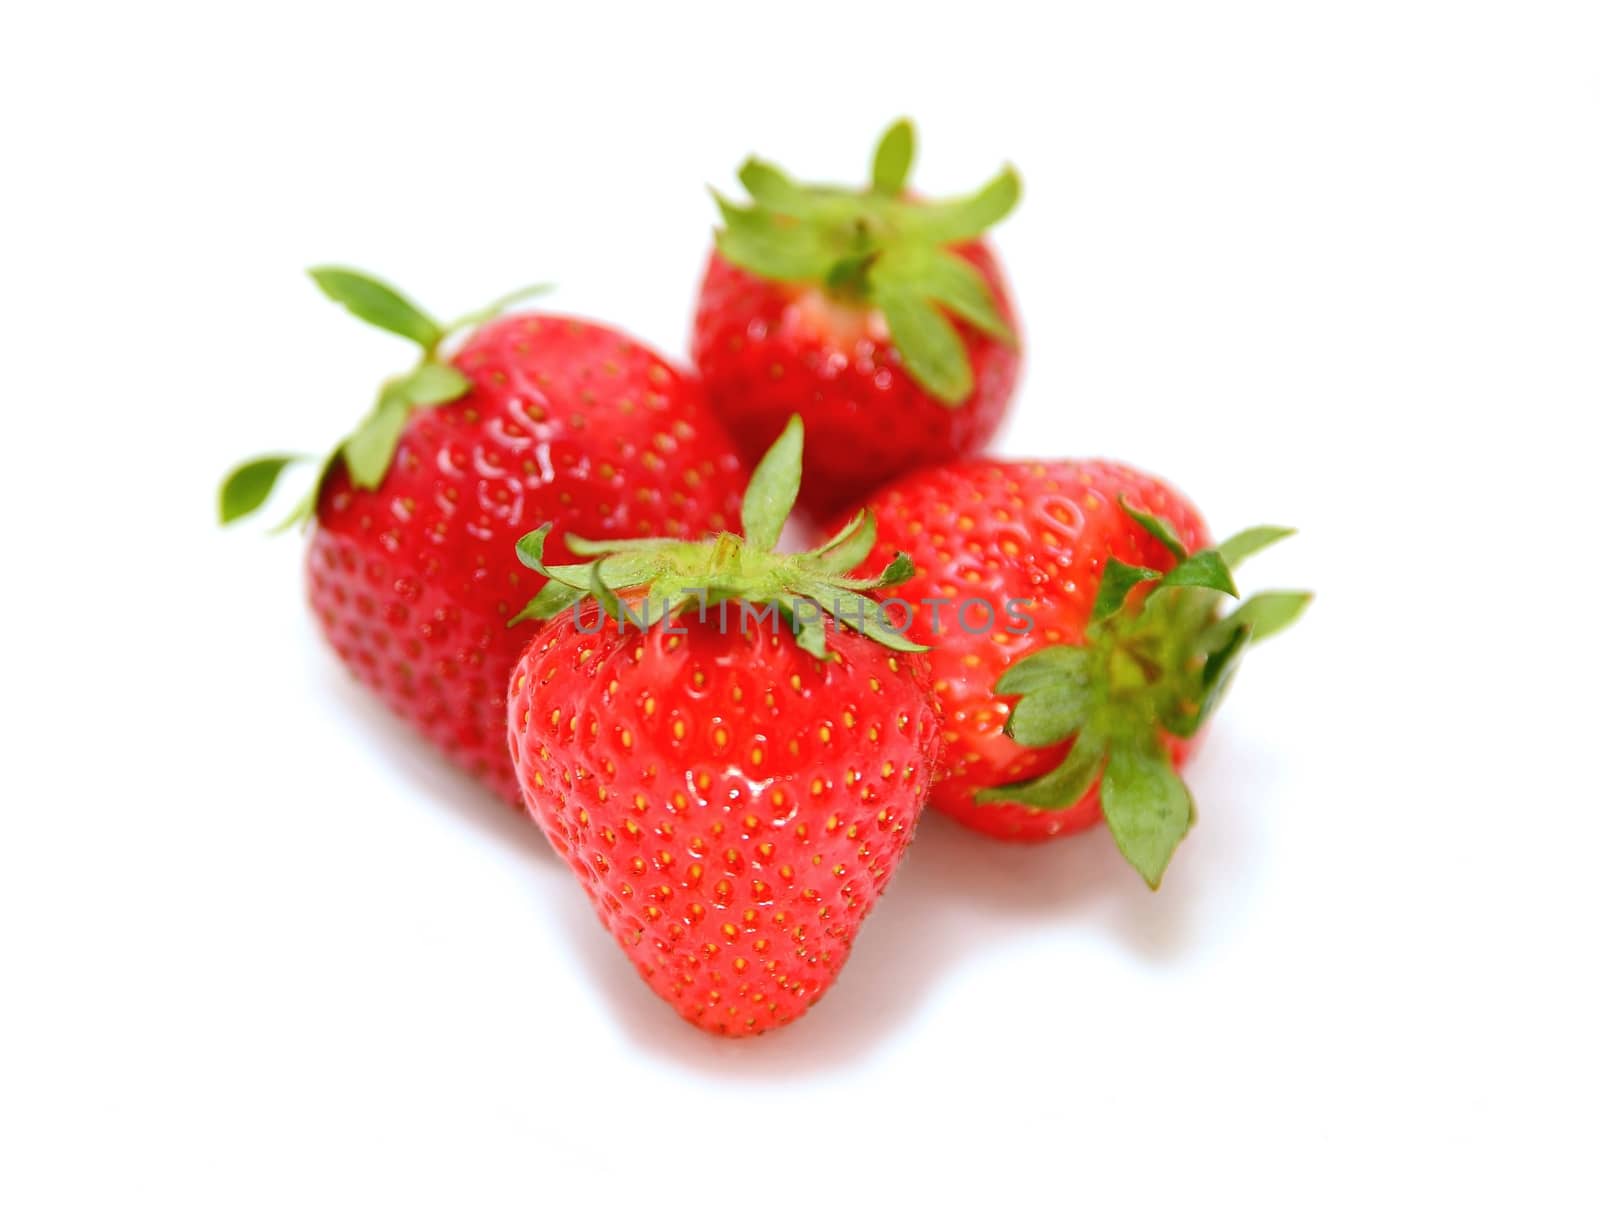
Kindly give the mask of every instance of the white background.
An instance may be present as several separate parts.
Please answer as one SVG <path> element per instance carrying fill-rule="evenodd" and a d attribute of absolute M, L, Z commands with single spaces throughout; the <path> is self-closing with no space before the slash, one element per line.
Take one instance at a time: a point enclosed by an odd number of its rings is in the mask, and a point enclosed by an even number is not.
<path fill-rule="evenodd" d="M 1592 6 L 1521 3 L 870 5 L 28 5 L 3 18 L 3 261 L 4 785 L 0 891 L 0 1216 L 33 1219 L 1120 1218 L 1595 1218 L 1596 638 L 1593 418 L 1600 403 L 1600 35 Z M 1303 528 L 1245 576 L 1320 592 L 1304 624 L 1251 659 L 1190 778 L 1203 813 L 1159 896 L 1147 894 L 1101 832 L 1038 849 L 990 844 L 931 816 L 836 988 L 802 1023 L 752 1043 L 719 1042 L 682 1024 L 637 981 L 536 833 L 418 749 L 331 663 L 303 610 L 297 540 L 212 527 L 215 479 L 245 453 L 330 443 L 406 354 L 319 298 L 300 269 L 330 259 L 374 268 L 448 314 L 530 279 L 560 282 L 553 306 L 609 319 L 680 355 L 713 213 L 706 192 L 756 148 L 805 176 L 859 179 L 880 126 L 904 111 L 920 121 L 924 190 L 964 190 L 1011 158 L 1027 181 L 1023 208 L 997 235 L 1026 326 L 1028 369 L 1002 452 L 1120 456 L 1174 479 L 1224 532 L 1265 519 Z"/>

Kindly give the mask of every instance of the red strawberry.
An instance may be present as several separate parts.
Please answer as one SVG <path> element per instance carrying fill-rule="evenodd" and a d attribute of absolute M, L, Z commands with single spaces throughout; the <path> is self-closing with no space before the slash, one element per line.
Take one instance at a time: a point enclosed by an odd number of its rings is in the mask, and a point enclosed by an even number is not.
<path fill-rule="evenodd" d="M 886 132 L 875 154 L 872 186 L 860 192 L 795 184 L 773 165 L 750 159 L 739 174 L 754 203 L 742 208 L 718 198 L 723 220 L 701 289 L 691 346 L 712 403 L 748 459 L 763 452 L 793 413 L 803 417 L 811 438 L 803 505 L 823 515 L 858 501 L 883 482 L 912 469 L 976 453 L 996 433 L 1018 374 L 1015 320 L 995 258 L 978 237 L 1015 207 L 1021 186 L 1010 167 L 970 198 L 923 202 L 907 196 L 904 187 L 913 154 L 913 129 L 903 119 Z"/>
<path fill-rule="evenodd" d="M 530 534 L 519 550 L 530 567 L 554 577 L 525 613 L 548 621 L 526 650 L 511 679 L 509 737 L 526 801 L 555 848 L 578 875 L 598 914 L 649 985 L 692 1023 L 722 1035 L 756 1034 L 795 1019 L 822 996 L 843 966 L 857 931 L 903 856 L 926 797 L 937 755 L 937 719 L 923 660 L 875 619 L 876 606 L 860 592 L 904 577 L 904 557 L 871 582 L 842 578 L 872 547 L 873 524 L 860 518 L 830 546 L 793 557 L 772 552 L 798 488 L 801 427 L 797 418 L 753 477 L 743 510 L 744 539 L 729 533 L 695 546 L 650 540 L 570 546 L 586 554 L 620 547 L 589 566 L 543 566 L 544 530 Z M 641 589 L 647 601 L 637 609 L 618 604 L 611 587 Z M 591 592 L 612 615 L 576 607 Z"/>
<path fill-rule="evenodd" d="M 1078 832 L 1106 816 L 1120 849 L 1153 888 L 1192 820 L 1192 800 L 1177 775 L 1201 724 L 1223 692 L 1244 645 L 1288 626 L 1310 596 L 1282 591 L 1259 595 L 1222 617 L 1217 604 L 1235 592 L 1230 570 L 1239 560 L 1289 533 L 1276 527 L 1247 530 L 1212 550 L 1205 525 L 1192 505 L 1163 482 L 1122 465 L 1102 461 L 1008 462 L 979 460 L 918 472 L 880 491 L 867 505 L 882 523 L 875 556 L 908 552 L 918 572 L 894 593 L 917 613 L 913 637 L 930 641 L 935 687 L 943 709 L 947 775 L 933 791 L 931 804 L 986 835 L 1027 841 Z"/>
<path fill-rule="evenodd" d="M 323 267 L 312 272 L 321 289 L 361 318 L 419 343 L 423 357 L 410 373 L 387 383 L 373 412 L 333 453 L 291 521 L 315 521 L 307 556 L 310 600 L 324 634 L 355 675 L 459 764 L 520 806 L 520 793 L 504 746 L 505 682 L 534 627 L 506 622 L 542 584 L 515 561 L 515 542 L 534 525 L 553 519 L 566 528 L 593 535 L 652 534 L 698 536 L 733 522 L 744 479 L 726 432 L 707 410 L 699 384 L 634 340 L 598 324 L 551 315 L 519 314 L 490 320 L 501 304 L 449 326 L 437 323 L 391 289 L 357 273 Z M 221 492 L 221 520 L 229 522 L 260 507 L 290 458 L 275 456 L 246 463 L 231 474 Z M 451 357 L 442 354 L 457 332 L 473 328 Z"/>

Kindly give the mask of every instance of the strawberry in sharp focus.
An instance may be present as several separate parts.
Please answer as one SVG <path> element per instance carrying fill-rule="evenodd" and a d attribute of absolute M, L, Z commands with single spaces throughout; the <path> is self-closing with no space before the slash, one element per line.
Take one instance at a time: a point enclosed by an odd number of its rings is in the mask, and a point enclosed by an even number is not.
<path fill-rule="evenodd" d="M 324 635 L 356 677 L 449 756 L 519 807 L 521 799 L 504 740 L 506 680 L 534 626 L 506 624 L 542 582 L 515 561 L 515 542 L 533 526 L 553 519 L 572 531 L 595 535 L 644 534 L 696 537 L 734 523 L 745 478 L 730 440 L 707 408 L 699 384 L 638 342 L 602 325 L 548 314 L 496 315 L 512 298 L 449 325 L 435 321 L 389 287 L 348 269 L 318 268 L 311 274 L 325 292 L 360 318 L 417 343 L 422 357 L 410 372 L 387 382 L 369 416 L 328 456 L 290 521 L 312 525 L 307 556 L 310 601 Z M 220 517 L 228 523 L 261 507 L 292 456 L 271 456 L 241 464 L 222 485 Z"/>
<path fill-rule="evenodd" d="M 877 605 L 863 593 L 905 576 L 903 556 L 872 580 L 844 578 L 873 545 L 871 518 L 859 518 L 827 546 L 798 556 L 773 553 L 798 487 L 802 428 L 796 418 L 752 477 L 743 512 L 744 538 L 728 533 L 696 545 L 647 540 L 569 546 L 599 559 L 586 566 L 544 565 L 546 530 L 531 533 L 519 549 L 527 565 L 552 578 L 525 613 L 548 622 L 528 646 L 509 683 L 509 740 L 529 809 L 579 878 L 600 918 L 652 989 L 700 1028 L 724 1035 L 757 1034 L 797 1018 L 827 990 L 846 960 L 857 931 L 905 853 L 927 794 L 938 751 L 938 724 L 923 657 L 876 618 Z M 612 588 L 644 597 L 625 605 Z"/>
<path fill-rule="evenodd" d="M 754 202 L 740 207 L 718 197 L 723 222 L 700 289 L 691 352 L 705 380 L 709 399 L 749 460 L 762 453 L 794 413 L 805 420 L 811 445 L 801 505 L 823 515 L 857 502 L 883 482 L 915 468 L 977 453 L 998 429 L 1015 383 L 1019 359 L 1014 316 L 996 259 L 980 236 L 1015 207 L 1021 185 L 1009 167 L 969 198 L 921 201 L 904 189 L 913 154 L 913 129 L 903 120 L 890 127 L 876 151 L 870 187 L 860 191 L 796 184 L 774 166 L 751 158 L 738 176 Z"/>
<path fill-rule="evenodd" d="M 1213 548 L 1196 508 L 1161 480 L 1105 461 L 1013 462 L 978 460 L 921 471 L 884 488 L 866 504 L 880 522 L 878 544 L 867 566 L 903 550 L 918 571 L 893 594 L 912 606 L 892 609 L 900 621 L 914 615 L 913 638 L 930 642 L 935 689 L 943 709 L 946 775 L 932 793 L 932 805 L 983 834 L 1028 842 L 1081 831 L 1105 817 L 1123 855 L 1154 888 L 1193 817 L 1193 801 L 1178 775 L 1199 728 L 1223 694 L 1244 647 L 1288 626 L 1311 597 L 1294 591 L 1260 594 L 1223 615 L 1221 600 L 1236 593 L 1230 569 L 1245 557 L 1290 533 L 1282 528 L 1254 528 Z"/>

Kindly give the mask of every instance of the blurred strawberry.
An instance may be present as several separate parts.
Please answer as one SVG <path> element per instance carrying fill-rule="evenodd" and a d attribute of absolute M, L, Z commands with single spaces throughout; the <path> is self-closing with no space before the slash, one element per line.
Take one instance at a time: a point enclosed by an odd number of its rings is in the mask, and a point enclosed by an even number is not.
<path fill-rule="evenodd" d="M 1015 206 L 1021 189 L 1015 172 L 1008 167 L 973 196 L 928 202 L 909 195 L 905 186 L 915 149 L 912 128 L 904 119 L 890 128 L 877 147 L 870 186 L 863 190 L 797 184 L 771 164 L 751 158 L 738 175 L 754 202 L 743 207 L 717 197 L 723 219 L 701 288 L 691 347 L 714 411 L 725 421 L 747 459 L 753 460 L 773 441 L 793 413 L 804 418 L 810 440 L 803 505 L 817 515 L 837 511 L 903 471 L 975 453 L 995 434 L 1010 398 L 1019 368 L 1016 323 L 996 258 L 980 237 Z"/>
<path fill-rule="evenodd" d="M 390 708 L 513 804 L 521 802 L 504 739 L 506 679 L 534 626 L 506 624 L 543 582 L 516 562 L 515 543 L 531 527 L 553 519 L 567 529 L 597 537 L 651 534 L 697 538 L 735 523 L 744 477 L 730 441 L 705 404 L 700 384 L 633 339 L 599 324 L 548 314 L 497 315 L 521 293 L 448 324 L 436 321 L 388 286 L 354 271 L 324 267 L 311 272 L 319 288 L 360 318 L 417 344 L 421 358 L 409 372 L 386 382 L 369 416 L 323 460 L 311 488 L 288 521 L 312 526 L 307 555 L 310 601 L 324 635 L 359 681 L 376 691 Z M 221 490 L 221 520 L 228 523 L 259 509 L 294 456 L 274 455 L 246 462 L 229 475 Z"/>
<path fill-rule="evenodd" d="M 1221 600 L 1236 593 L 1231 570 L 1245 557 L 1290 533 L 1283 528 L 1253 528 L 1213 547 L 1196 507 L 1162 480 L 1114 462 L 1065 460 L 1048 462 L 977 460 L 920 471 L 883 489 L 866 504 L 879 521 L 878 541 L 862 572 L 898 553 L 909 554 L 917 572 L 893 593 L 916 615 L 911 637 L 927 643 L 944 721 L 946 775 L 933 791 L 931 805 L 978 831 L 1006 840 L 1035 841 L 1082 831 L 1105 818 L 1123 854 L 1153 888 L 1193 818 L 1193 801 L 1178 774 L 1202 725 L 1224 693 L 1245 648 L 1292 623 L 1310 597 L 1297 591 L 1260 593 L 1224 614 Z"/>

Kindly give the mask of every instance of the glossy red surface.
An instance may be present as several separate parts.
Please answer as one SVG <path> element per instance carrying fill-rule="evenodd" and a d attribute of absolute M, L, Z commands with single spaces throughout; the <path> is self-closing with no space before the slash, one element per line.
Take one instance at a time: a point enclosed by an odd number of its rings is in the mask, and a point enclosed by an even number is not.
<path fill-rule="evenodd" d="M 530 810 L 581 881 L 597 913 L 652 989 L 695 1025 L 724 1035 L 753 1035 L 797 1018 L 823 994 L 845 963 L 857 930 L 891 877 L 913 833 L 932 780 L 939 730 L 923 659 L 893 653 L 849 631 L 829 634 L 838 658 L 823 664 L 800 650 L 790 632 L 721 632 L 713 608 L 705 625 L 687 617 L 684 636 L 607 626 L 601 635 L 580 634 L 569 616 L 552 620 L 524 653 L 510 684 L 511 748 Z"/>

